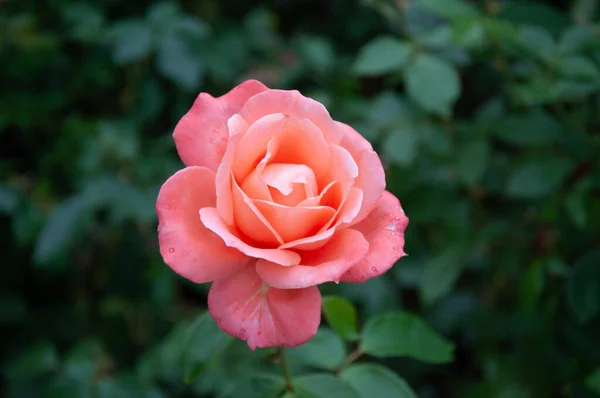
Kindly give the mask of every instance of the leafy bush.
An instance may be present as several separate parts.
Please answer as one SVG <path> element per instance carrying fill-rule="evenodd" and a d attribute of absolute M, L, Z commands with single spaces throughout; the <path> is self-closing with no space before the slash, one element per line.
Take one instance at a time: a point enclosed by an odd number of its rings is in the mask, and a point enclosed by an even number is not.
<path fill-rule="evenodd" d="M 171 1 L 140 3 L 111 0 L 79 1 L 7 1 L 0 3 L 0 140 L 0 248 L 3 261 L 0 300 L 2 388 L 7 397 L 417 397 L 592 397 L 600 394 L 600 33 L 598 3 L 592 0 L 566 1 L 369 0 Z M 363 283 L 323 286 L 325 325 L 311 342 L 297 348 L 248 350 L 245 344 L 221 333 L 205 311 L 207 287 L 186 283 L 164 265 L 157 249 L 154 203 L 161 183 L 181 166 L 169 134 L 200 90 L 220 95 L 245 78 L 256 78 L 275 88 L 298 89 L 328 106 L 334 118 L 351 124 L 374 144 L 385 161 L 389 189 L 400 198 L 411 222 L 406 234 L 408 256 L 383 277 Z"/>

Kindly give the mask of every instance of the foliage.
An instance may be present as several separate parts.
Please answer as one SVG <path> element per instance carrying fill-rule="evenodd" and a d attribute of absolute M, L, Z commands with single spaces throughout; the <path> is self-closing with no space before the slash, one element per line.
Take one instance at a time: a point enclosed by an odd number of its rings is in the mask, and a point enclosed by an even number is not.
<path fill-rule="evenodd" d="M 0 219 L 2 266 L 0 303 L 3 397 L 375 397 L 600 397 L 600 250 L 600 121 L 600 7 L 596 1 L 442 0 L 284 1 L 192 0 L 154 2 L 6 0 L 0 3 Z M 335 119 L 351 124 L 374 144 L 386 166 L 388 188 L 399 197 L 411 221 L 406 234 L 406 256 L 383 277 L 360 284 L 323 285 L 325 322 L 314 339 L 299 348 L 249 350 L 245 344 L 222 334 L 205 311 L 207 288 L 183 281 L 164 265 L 158 253 L 154 204 L 160 184 L 181 166 L 169 134 L 200 90 L 220 95 L 245 78 L 257 78 L 272 87 L 297 89 L 325 104 Z"/>

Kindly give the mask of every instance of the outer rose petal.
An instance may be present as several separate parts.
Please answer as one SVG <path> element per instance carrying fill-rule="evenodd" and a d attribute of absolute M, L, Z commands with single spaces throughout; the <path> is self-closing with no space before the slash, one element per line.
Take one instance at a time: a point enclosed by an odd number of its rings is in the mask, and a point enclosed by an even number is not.
<path fill-rule="evenodd" d="M 354 265 L 364 258 L 370 246 L 361 233 L 355 230 L 348 229 L 340 231 L 324 246 L 317 250 L 303 253 L 301 264 L 290 267 L 285 267 L 263 260 L 258 260 L 256 270 L 260 277 L 270 286 L 283 289 L 294 289 L 312 286 L 331 281 L 338 282 L 343 274 Z"/>
<path fill-rule="evenodd" d="M 353 156 L 365 150 L 372 151 L 373 149 L 371 144 L 359 133 L 353 128 L 347 124 L 335 121 L 335 123 L 339 130 L 343 133 L 344 137 L 342 140 L 341 145 L 349 151 Z"/>
<path fill-rule="evenodd" d="M 335 122 L 337 126 L 344 134 L 344 138 L 342 139 L 341 146 L 348 150 L 357 163 L 359 170 L 359 175 L 355 182 L 355 187 L 362 189 L 364 194 L 362 208 L 353 223 L 357 223 L 361 221 L 372 211 L 380 197 L 386 186 L 384 169 L 378 156 L 373 150 L 372 146 L 366 139 L 350 126 L 339 122 Z"/>
<path fill-rule="evenodd" d="M 320 103 L 310 98 L 304 96 L 296 90 L 289 91 L 285 90 L 270 90 L 255 96 L 244 105 L 239 113 L 250 125 L 267 114 L 281 113 L 292 116 L 308 119 L 320 129 L 329 143 L 335 144 L 339 144 L 344 137 L 344 134 L 331 118 L 326 108 Z"/>
<path fill-rule="evenodd" d="M 368 279 L 381 275 L 391 268 L 394 263 L 405 254 L 403 250 L 404 246 L 404 233 L 409 221 L 401 207 L 399 200 L 388 191 L 384 191 L 373 212 L 362 222 L 352 227 L 362 233 L 369 243 L 370 247 L 366 257 L 343 275 L 341 281 L 346 282 L 363 282 Z"/>
<path fill-rule="evenodd" d="M 204 166 L 215 172 L 225 152 L 229 135 L 226 122 L 231 116 L 238 112 L 247 100 L 256 94 L 269 89 L 257 80 L 247 80 L 223 96 L 215 98 L 206 93 L 202 93 L 198 96 L 191 109 L 184 115 L 175 128 L 173 136 L 179 156 L 187 166 Z"/>
<path fill-rule="evenodd" d="M 226 224 L 215 208 L 203 208 L 200 212 L 200 218 L 206 227 L 217 234 L 224 241 L 226 245 L 237 249 L 250 257 L 259 258 L 263 258 L 276 263 L 286 266 L 295 265 L 300 262 L 300 255 L 292 251 L 279 249 L 264 249 L 251 246 L 247 244 L 237 236 L 237 232 L 230 226 Z"/>
<path fill-rule="evenodd" d="M 252 350 L 258 347 L 281 346 L 295 346 L 300 345 L 311 339 L 315 335 L 321 319 L 321 294 L 316 286 L 303 289 L 283 290 L 268 287 L 259 277 L 251 265 L 238 273 L 213 283 L 208 296 L 208 302 L 209 312 L 221 329 L 231 335 L 246 341 Z"/>
<path fill-rule="evenodd" d="M 385 175 L 384 170 L 378 155 L 373 151 L 364 151 L 360 153 L 358 161 L 359 175 L 355 181 L 355 187 L 361 189 L 364 193 L 360 211 L 353 221 L 353 224 L 364 220 L 368 215 L 374 209 L 386 187 Z"/>
<path fill-rule="evenodd" d="M 196 283 L 205 283 L 228 275 L 237 271 L 249 262 L 249 258 L 237 250 L 227 247 L 220 238 L 202 224 L 198 213 L 201 208 L 215 205 L 215 178 L 214 173 L 206 168 L 192 166 L 179 171 L 169 178 L 163 185 L 157 198 L 156 209 L 159 221 L 158 234 L 161 254 L 165 262 L 178 274 Z"/>

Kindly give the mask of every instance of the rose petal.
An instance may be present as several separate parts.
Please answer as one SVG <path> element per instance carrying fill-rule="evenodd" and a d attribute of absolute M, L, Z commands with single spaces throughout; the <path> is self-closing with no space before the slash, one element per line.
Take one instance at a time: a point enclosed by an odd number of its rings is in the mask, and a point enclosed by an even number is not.
<path fill-rule="evenodd" d="M 276 189 L 282 194 L 287 196 L 294 191 L 294 184 L 302 184 L 307 186 L 307 192 L 311 192 L 313 197 L 317 188 L 315 176 L 312 170 L 307 166 L 303 164 L 287 164 L 275 163 L 267 166 L 262 173 L 264 179 L 267 185 Z"/>
<path fill-rule="evenodd" d="M 256 207 L 264 216 L 267 221 L 279 235 L 283 241 L 281 243 L 287 242 L 307 237 L 315 234 L 335 215 L 336 211 L 330 207 L 325 206 L 305 207 L 290 207 L 271 202 L 255 200 L 253 202 Z"/>
<path fill-rule="evenodd" d="M 366 219 L 352 228 L 361 232 L 369 243 L 369 250 L 365 258 L 343 275 L 341 280 L 345 282 L 363 282 L 368 279 L 381 275 L 391 268 L 396 261 L 404 255 L 404 232 L 409 222 L 397 198 L 385 190 L 372 213 L 368 215 Z"/>
<path fill-rule="evenodd" d="M 241 116 L 251 124 L 268 114 L 281 113 L 291 116 L 308 119 L 320 129 L 326 138 L 327 143 L 339 144 L 344 137 L 344 134 L 331 118 L 326 108 L 318 102 L 302 95 L 296 90 L 291 91 L 283 90 L 270 90 L 253 97 L 251 101 L 247 101 L 239 112 Z"/>
<path fill-rule="evenodd" d="M 258 243 L 276 247 L 284 243 L 284 240 L 267 218 L 261 212 L 257 207 L 252 199 L 245 194 L 235 181 L 232 181 L 233 206 L 234 216 L 234 222 L 237 227 L 242 233 L 253 241 Z"/>
<path fill-rule="evenodd" d="M 329 147 L 331 155 L 331 160 L 325 180 L 328 183 L 332 181 L 339 181 L 341 184 L 345 196 L 354 184 L 354 180 L 359 176 L 359 170 L 357 164 L 349 152 L 345 149 L 336 145 L 330 145 Z"/>
<path fill-rule="evenodd" d="M 232 166 L 233 173 L 238 181 L 244 180 L 256 166 L 264 155 L 268 144 L 272 139 L 277 138 L 277 146 L 275 151 L 272 155 L 271 163 L 285 163 L 306 164 L 313 172 L 320 179 L 328 169 L 330 156 L 328 145 L 324 138 L 322 133 L 311 121 L 288 116 L 281 113 L 267 115 L 252 123 L 241 139 Z"/>
<path fill-rule="evenodd" d="M 335 121 L 336 126 L 343 134 L 343 138 L 340 145 L 346 149 L 354 156 L 354 155 L 366 150 L 369 151 L 373 151 L 373 148 L 369 141 L 367 140 L 359 133 L 353 128 L 347 124 Z"/>
<path fill-rule="evenodd" d="M 354 220 L 353 224 L 360 222 L 373 210 L 386 186 L 385 175 L 384 170 L 378 155 L 373 150 L 372 146 L 366 139 L 350 126 L 339 122 L 335 122 L 338 127 L 344 134 L 344 138 L 341 143 L 341 146 L 348 150 L 357 163 L 359 172 L 354 186 L 363 190 L 363 199 L 362 208 Z"/>
<path fill-rule="evenodd" d="M 220 238 L 202 224 L 198 213 L 201 208 L 215 205 L 215 177 L 213 172 L 203 167 L 192 166 L 179 171 L 169 178 L 162 187 L 157 198 L 156 207 L 159 222 L 158 233 L 161 254 L 165 263 L 169 265 L 175 272 L 196 283 L 205 283 L 228 275 L 235 272 L 248 263 L 248 257 L 237 250 L 227 247 Z"/>
<path fill-rule="evenodd" d="M 386 187 L 385 175 L 384 170 L 378 155 L 372 151 L 364 151 L 360 153 L 358 162 L 359 174 L 355 181 L 355 187 L 361 189 L 363 193 L 362 205 L 360 211 L 351 224 L 355 224 L 363 220 L 373 211 Z"/>
<path fill-rule="evenodd" d="M 323 189 L 319 195 L 307 198 L 301 202 L 296 205 L 299 206 L 310 206 L 325 205 L 329 206 L 333 208 L 337 208 L 342 201 L 342 198 L 340 198 L 339 203 L 332 199 L 326 200 L 324 198 L 329 196 L 336 185 L 339 184 L 337 181 L 332 181 Z"/>
<path fill-rule="evenodd" d="M 312 236 L 292 241 L 279 246 L 280 249 L 289 249 L 300 250 L 305 251 L 316 250 L 324 246 L 332 237 L 336 231 L 336 227 L 332 227 L 322 232 L 320 232 Z"/>
<path fill-rule="evenodd" d="M 251 265 L 238 273 L 213 283 L 208 296 L 208 303 L 209 311 L 219 327 L 228 334 L 246 341 L 252 351 L 257 347 L 284 346 L 290 347 L 300 345 L 311 339 L 315 335 L 321 319 L 321 294 L 316 286 L 303 289 L 283 290 L 268 287 L 259 277 Z"/>
<path fill-rule="evenodd" d="M 223 240 L 227 246 L 235 248 L 250 257 L 261 258 L 286 266 L 295 265 L 300 262 L 300 256 L 296 253 L 292 251 L 279 249 L 268 249 L 253 247 L 241 240 L 234 228 L 229 225 L 227 225 L 215 208 L 204 208 L 200 210 L 200 217 L 204 225 L 219 236 Z"/>
<path fill-rule="evenodd" d="M 241 186 L 242 189 L 250 199 L 255 199 L 271 201 L 273 200 L 270 189 L 265 182 L 263 177 L 261 171 L 257 168 L 245 179 Z"/>
<path fill-rule="evenodd" d="M 242 135 L 237 135 L 230 138 L 227 149 L 223 157 L 221 164 L 218 168 L 216 175 L 216 190 L 217 194 L 216 207 L 224 221 L 229 225 L 233 225 L 233 204 L 232 189 L 231 166 L 234 158 L 236 147 Z"/>
<path fill-rule="evenodd" d="M 331 281 L 338 282 L 343 274 L 362 259 L 368 251 L 370 245 L 359 231 L 347 229 L 338 232 L 327 244 L 318 250 L 303 252 L 300 265 L 285 267 L 263 260 L 257 260 L 256 270 L 260 277 L 270 286 L 282 289 L 294 289 L 312 286 Z"/>
<path fill-rule="evenodd" d="M 203 166 L 216 171 L 224 155 L 229 137 L 226 123 L 230 116 L 238 112 L 245 102 L 256 94 L 269 89 L 257 80 L 247 80 L 223 96 L 215 98 L 206 93 L 200 93 L 190 110 L 183 116 L 176 126 L 173 136 L 179 156 L 186 166 Z"/>

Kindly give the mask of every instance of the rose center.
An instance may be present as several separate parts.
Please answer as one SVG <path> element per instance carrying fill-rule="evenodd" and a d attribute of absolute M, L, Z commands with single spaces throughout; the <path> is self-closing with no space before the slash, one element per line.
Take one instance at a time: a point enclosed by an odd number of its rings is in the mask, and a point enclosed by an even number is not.
<path fill-rule="evenodd" d="M 295 206 L 306 198 L 314 196 L 318 194 L 318 189 L 316 179 L 314 173 L 308 166 L 299 164 L 290 164 L 275 163 L 266 166 L 261 174 L 265 183 L 268 187 L 274 202 L 288 206 Z"/>

